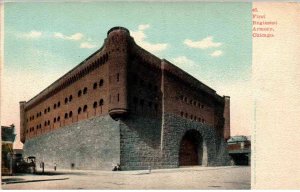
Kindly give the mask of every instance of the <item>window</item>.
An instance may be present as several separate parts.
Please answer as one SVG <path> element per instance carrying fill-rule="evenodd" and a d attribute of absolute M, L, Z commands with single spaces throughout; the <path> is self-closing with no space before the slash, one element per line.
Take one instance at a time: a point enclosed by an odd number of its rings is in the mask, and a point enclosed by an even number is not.
<path fill-rule="evenodd" d="M 102 78 L 99 83 L 100 88 L 102 85 L 103 87 L 104 81 Z"/>
<path fill-rule="evenodd" d="M 56 118 L 54 118 L 54 124 L 56 122 Z"/>
<path fill-rule="evenodd" d="M 69 102 L 73 101 L 72 100 L 72 95 L 70 95 L 69 98 Z"/>
<path fill-rule="evenodd" d="M 96 100 L 93 104 L 93 108 L 97 108 L 97 103 Z"/>
<path fill-rule="evenodd" d="M 144 102 L 144 100 L 142 98 L 140 101 L 140 104 L 143 108 Z"/>
<path fill-rule="evenodd" d="M 56 109 L 56 104 L 54 104 L 54 109 Z"/>
<path fill-rule="evenodd" d="M 119 82 L 119 73 L 117 73 L 117 82 Z"/>
<path fill-rule="evenodd" d="M 78 92 L 78 96 L 79 98 L 82 94 L 82 91 L 80 89 Z"/>
<path fill-rule="evenodd" d="M 196 106 L 196 102 L 195 100 L 193 104 Z"/>
<path fill-rule="evenodd" d="M 184 102 L 187 102 L 187 97 L 184 97 Z"/>
<path fill-rule="evenodd" d="M 84 105 L 83 110 L 83 112 L 86 112 L 87 110 L 87 105 Z"/>
<path fill-rule="evenodd" d="M 151 101 L 149 102 L 148 103 L 149 108 L 152 108 L 152 102 Z"/>
<path fill-rule="evenodd" d="M 80 114 L 82 110 L 80 106 L 78 109 L 78 114 Z"/>
<path fill-rule="evenodd" d="M 102 98 L 99 103 L 100 107 L 101 106 L 104 104 L 104 100 Z"/>
<path fill-rule="evenodd" d="M 134 104 L 137 104 L 138 103 L 138 99 L 139 98 L 135 97 L 133 99 Z"/>
<path fill-rule="evenodd" d="M 69 117 L 72 117 L 72 111 L 69 112 Z"/>
<path fill-rule="evenodd" d="M 47 111 L 50 112 L 50 108 L 49 106 Z"/>
<path fill-rule="evenodd" d="M 141 78 L 140 83 L 141 84 L 139 85 L 144 86 L 144 82 Z"/>
<path fill-rule="evenodd" d="M 68 102 L 68 98 L 66 96 L 65 100 L 65 104 L 69 103 Z"/>
<path fill-rule="evenodd" d="M 60 107 L 60 102 L 58 102 L 57 107 Z"/>
<path fill-rule="evenodd" d="M 117 100 L 119 103 L 119 94 L 117 94 Z"/>
<path fill-rule="evenodd" d="M 48 125 L 50 125 L 50 120 L 48 120 Z"/>
<path fill-rule="evenodd" d="M 97 83 L 96 81 L 93 85 L 93 89 L 96 89 L 97 87 Z"/>
<path fill-rule="evenodd" d="M 155 104 L 155 109 L 157 112 L 158 108 L 158 104 Z"/>
<path fill-rule="evenodd" d="M 181 112 L 181 116 L 183 117 L 184 116 L 184 112 Z"/>
<path fill-rule="evenodd" d="M 83 91 L 83 94 L 86 94 L 87 92 L 87 87 L 85 87 Z"/>
<path fill-rule="evenodd" d="M 64 118 L 67 119 L 68 117 L 68 113 L 65 113 L 65 114 Z"/>
<path fill-rule="evenodd" d="M 152 88 L 152 84 L 150 83 L 148 83 L 148 89 L 151 90 Z"/>
<path fill-rule="evenodd" d="M 44 126 L 48 125 L 47 124 L 46 120 L 44 123 Z"/>
<path fill-rule="evenodd" d="M 58 116 L 57 119 L 58 123 L 60 120 L 60 116 Z"/>

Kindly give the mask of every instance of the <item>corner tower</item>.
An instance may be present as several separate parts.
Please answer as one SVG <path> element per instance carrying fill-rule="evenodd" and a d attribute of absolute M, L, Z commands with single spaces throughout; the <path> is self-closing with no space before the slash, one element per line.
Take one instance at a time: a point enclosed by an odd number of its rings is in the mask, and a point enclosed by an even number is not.
<path fill-rule="evenodd" d="M 128 29 L 121 27 L 114 27 L 108 31 L 107 35 L 106 44 L 106 49 L 109 53 L 109 115 L 113 118 L 119 118 L 127 114 L 128 110 L 127 95 L 127 73 L 128 51 L 128 45 L 130 38 L 130 34 Z"/>

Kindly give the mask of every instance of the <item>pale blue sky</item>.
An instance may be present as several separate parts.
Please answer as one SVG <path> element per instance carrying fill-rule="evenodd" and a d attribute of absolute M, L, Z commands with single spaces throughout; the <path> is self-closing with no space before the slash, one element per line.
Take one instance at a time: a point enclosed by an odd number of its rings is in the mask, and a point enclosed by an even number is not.
<path fill-rule="evenodd" d="M 252 46 L 251 32 L 252 24 L 251 3 L 204 3 L 196 2 L 182 3 L 116 2 L 112 3 L 99 2 L 95 3 L 5 3 L 5 16 L 4 75 L 5 81 L 16 88 L 4 91 L 3 99 L 7 95 L 15 94 L 16 106 L 19 100 L 28 100 L 87 57 L 101 47 L 109 29 L 115 26 L 122 26 L 129 29 L 140 45 L 159 57 L 169 60 L 217 91 L 218 93 L 231 96 L 233 108 L 243 108 L 242 94 L 249 91 L 248 83 L 251 77 L 251 68 Z M 235 118 L 240 119 L 240 113 L 232 116 L 232 127 L 247 130 L 241 133 L 249 134 L 249 127 L 240 128 L 243 123 L 235 123 Z M 14 121 L 4 115 L 4 122 Z M 9 81 L 13 77 L 19 80 L 15 82 Z"/>

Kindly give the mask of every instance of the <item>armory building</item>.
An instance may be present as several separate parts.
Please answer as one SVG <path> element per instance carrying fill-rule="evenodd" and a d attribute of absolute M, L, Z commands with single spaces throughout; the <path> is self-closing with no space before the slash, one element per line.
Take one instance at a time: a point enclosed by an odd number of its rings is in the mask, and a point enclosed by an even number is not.
<path fill-rule="evenodd" d="M 111 170 L 113 164 L 120 164 L 123 170 L 152 168 L 170 168 L 185 165 L 197 165 L 210 166 L 225 165 L 229 163 L 229 158 L 224 140 L 230 137 L 230 117 L 229 106 L 230 98 L 226 96 L 220 97 L 215 91 L 164 59 L 160 59 L 136 45 L 128 30 L 122 27 L 114 27 L 108 31 L 107 36 L 101 48 L 37 95 L 27 102 L 20 102 L 20 120 L 21 140 L 24 144 L 24 154 L 38 157 L 36 161 L 44 161 L 46 166 L 52 166 L 56 163 L 59 168 L 96 169 Z"/>

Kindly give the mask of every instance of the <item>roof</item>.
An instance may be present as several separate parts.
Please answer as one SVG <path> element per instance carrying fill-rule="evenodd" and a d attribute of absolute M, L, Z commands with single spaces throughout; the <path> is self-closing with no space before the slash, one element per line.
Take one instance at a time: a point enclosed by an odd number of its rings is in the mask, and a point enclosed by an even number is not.
<path fill-rule="evenodd" d="M 231 137 L 227 142 L 229 143 L 240 142 L 248 141 L 247 137 L 245 136 L 235 136 Z"/>

